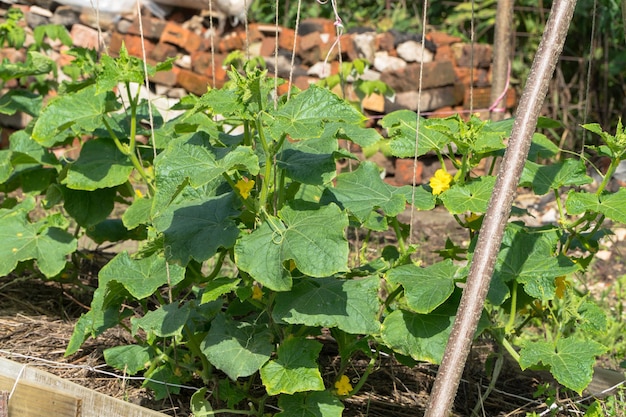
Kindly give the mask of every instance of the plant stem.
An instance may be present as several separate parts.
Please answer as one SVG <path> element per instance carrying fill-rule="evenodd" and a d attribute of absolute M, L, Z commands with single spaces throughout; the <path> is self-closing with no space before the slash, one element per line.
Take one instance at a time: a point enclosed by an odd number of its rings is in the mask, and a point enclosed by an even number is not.
<path fill-rule="evenodd" d="M 396 216 L 393 217 L 391 217 L 391 224 L 393 228 L 396 235 L 398 241 L 398 245 L 402 255 L 406 255 L 406 247 L 404 239 L 401 232 L 400 224 Z"/>
<path fill-rule="evenodd" d="M 511 306 L 509 316 L 509 320 L 505 328 L 505 334 L 509 334 L 514 327 L 515 322 L 516 312 L 517 293 L 518 285 L 516 281 L 514 281 L 511 293 Z"/>
<path fill-rule="evenodd" d="M 131 115 L 130 126 L 129 149 L 129 154 L 135 154 L 136 142 L 136 137 L 137 119 L 136 115 L 140 89 L 137 90 L 135 97 L 131 97 L 130 88 L 130 83 L 126 81 L 126 89 L 128 93 L 130 102 Z"/>
<path fill-rule="evenodd" d="M 360 377 L 358 382 L 351 391 L 348 396 L 351 396 L 355 394 L 360 390 L 367 380 L 373 369 L 376 362 L 376 358 L 372 357 L 365 371 L 361 377 Z"/>
<path fill-rule="evenodd" d="M 520 355 L 518 353 L 510 343 L 504 336 L 500 342 L 502 345 L 507 351 L 515 360 L 515 361 L 519 363 L 520 359 Z"/>
<path fill-rule="evenodd" d="M 130 158 L 131 162 L 144 181 L 148 187 L 148 191 L 150 195 L 153 195 L 155 190 L 153 185 L 143 167 L 137 157 L 134 151 L 130 151 L 130 146 L 124 146 L 114 132 L 106 118 L 103 117 L 102 119 L 105 126 L 110 135 L 119 151 Z M 134 141 L 131 136 L 131 142 L 133 142 L 134 147 Z"/>
<path fill-rule="evenodd" d="M 617 168 L 620 162 L 620 158 L 615 158 L 613 159 L 612 159 L 608 169 L 606 173 L 603 178 L 603 180 L 598 189 L 596 192 L 596 195 L 600 196 L 608 184 Z"/>
<path fill-rule="evenodd" d="M 253 415 L 257 414 L 255 410 L 248 410 L 250 411 L 242 410 L 220 409 L 216 410 L 214 410 L 207 412 L 203 415 L 209 416 L 218 415 L 219 413 L 230 414 L 249 415 Z"/>
<path fill-rule="evenodd" d="M 188 339 L 187 345 L 193 354 L 199 358 L 202 364 L 200 376 L 202 380 L 205 385 L 209 383 L 211 376 L 212 366 L 206 357 L 202 352 L 200 348 L 200 343 L 198 342 L 196 334 L 191 331 L 187 325 L 184 325 L 184 329 Z"/>
<path fill-rule="evenodd" d="M 402 293 L 403 289 L 404 290 L 402 286 L 398 285 L 398 287 L 389 294 L 386 298 L 384 302 L 379 311 L 378 318 L 376 318 L 380 321 L 384 312 L 398 295 Z"/>
<path fill-rule="evenodd" d="M 216 264 L 213 270 L 207 277 L 202 279 L 202 281 L 207 282 L 209 282 L 216 278 L 219 273 L 221 270 L 227 251 L 228 250 L 221 250 L 217 259 Z"/>
<path fill-rule="evenodd" d="M 557 189 L 554 189 L 553 191 L 557 205 L 558 209 L 559 217 L 559 225 L 560 223 L 561 225 L 565 218 L 565 214 L 563 210 L 563 206 L 560 197 L 559 193 Z"/>
<path fill-rule="evenodd" d="M 260 141 L 265 154 L 265 170 L 263 178 L 260 196 L 260 201 L 259 205 L 262 211 L 267 210 L 267 201 L 271 185 L 272 159 L 272 153 L 264 132 L 261 121 L 261 116 L 259 115 L 256 120 L 257 129 Z"/>

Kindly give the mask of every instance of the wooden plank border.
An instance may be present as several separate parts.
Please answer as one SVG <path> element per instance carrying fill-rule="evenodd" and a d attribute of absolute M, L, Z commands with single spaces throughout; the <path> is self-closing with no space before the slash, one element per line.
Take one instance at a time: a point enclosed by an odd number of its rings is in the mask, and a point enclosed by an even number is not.
<path fill-rule="evenodd" d="M 15 385 L 14 393 L 8 403 L 8 409 L 10 417 L 99 417 L 103 416 L 112 417 L 170 417 L 165 414 L 113 398 L 63 379 L 32 366 L 22 364 L 0 357 L 0 391 L 12 392 Z"/>

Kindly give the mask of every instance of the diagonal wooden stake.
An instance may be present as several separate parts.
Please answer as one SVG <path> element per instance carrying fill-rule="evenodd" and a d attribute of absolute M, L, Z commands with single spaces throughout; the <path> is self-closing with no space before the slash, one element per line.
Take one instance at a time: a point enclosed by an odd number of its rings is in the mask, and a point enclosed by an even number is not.
<path fill-rule="evenodd" d="M 555 0 L 519 104 L 509 143 L 499 170 L 497 180 L 478 239 L 466 286 L 463 293 L 458 311 L 431 394 L 425 417 L 447 417 L 451 409 L 484 304 L 505 228 L 509 217 L 522 171 L 550 81 L 563 46 L 576 4 L 576 0 Z"/>

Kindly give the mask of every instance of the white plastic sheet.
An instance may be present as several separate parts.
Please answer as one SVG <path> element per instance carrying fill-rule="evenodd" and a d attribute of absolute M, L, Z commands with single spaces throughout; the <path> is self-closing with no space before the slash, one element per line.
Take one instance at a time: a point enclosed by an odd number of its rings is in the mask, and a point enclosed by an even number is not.
<path fill-rule="evenodd" d="M 214 11 L 228 17 L 232 17 L 239 21 L 242 21 L 246 12 L 253 0 L 140 0 L 140 3 L 148 7 L 152 10 L 163 10 L 169 8 L 166 6 L 175 7 L 183 7 L 201 10 L 202 9 L 207 10 L 211 8 Z M 58 3 L 77 7 L 99 9 L 100 11 L 115 14 L 129 13 L 136 10 L 136 0 L 56 0 Z"/>
<path fill-rule="evenodd" d="M 136 10 L 136 0 L 57 0 L 55 1 L 61 4 L 84 8 L 88 8 L 97 9 L 102 12 L 117 14 L 129 13 Z"/>

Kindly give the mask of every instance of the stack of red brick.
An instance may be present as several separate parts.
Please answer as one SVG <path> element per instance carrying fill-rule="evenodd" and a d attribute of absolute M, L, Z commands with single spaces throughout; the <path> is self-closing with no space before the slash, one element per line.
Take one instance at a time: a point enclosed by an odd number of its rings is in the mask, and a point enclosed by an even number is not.
<path fill-rule="evenodd" d="M 172 71 L 157 74 L 152 80 L 164 95 L 181 95 L 180 89 L 199 95 L 206 92 L 207 85 L 222 86 L 227 78 L 223 63 L 229 53 L 238 50 L 247 51 L 248 56 L 262 56 L 275 73 L 285 78 L 292 72 L 294 84 L 302 89 L 319 80 L 320 70 L 323 62 L 328 62 L 326 73 L 337 73 L 339 65 L 339 52 L 343 61 L 365 58 L 372 63 L 372 68 L 367 74 L 368 79 L 379 79 L 389 85 L 396 93 L 394 102 L 375 95 L 365 101 L 364 108 L 372 112 L 385 113 L 398 108 L 417 108 L 417 92 L 421 77 L 421 98 L 420 107 L 423 112 L 441 113 L 489 107 L 492 51 L 489 45 L 469 45 L 458 38 L 439 32 L 428 33 L 427 38 L 432 48 L 421 55 L 419 51 L 414 51 L 412 60 L 400 48 L 407 46 L 415 50 L 420 48 L 419 42 L 399 42 L 398 37 L 408 34 L 362 32 L 343 34 L 337 42 L 335 22 L 322 19 L 305 20 L 301 24 L 298 37 L 293 29 L 253 23 L 210 37 L 206 17 L 176 12 L 165 21 L 151 16 L 143 16 L 142 25 L 144 42 L 142 47 L 139 19 L 134 15 L 101 22 L 105 34 L 99 35 L 93 14 L 90 10 L 77 11 L 68 6 L 58 6 L 53 13 L 44 7 L 33 5 L 16 5 L 24 10 L 29 25 L 60 22 L 68 27 L 76 46 L 91 47 L 102 45 L 115 56 L 123 43 L 132 55 L 142 57 L 144 47 L 148 62 L 155 63 L 171 57 L 176 58 Z M 508 109 L 515 105 L 514 89 L 510 89 L 506 103 Z M 473 80 L 472 101 L 470 105 L 470 76 Z M 295 50 L 295 65 L 291 68 L 291 53 Z M 280 60 L 274 58 L 277 49 Z"/>
<path fill-rule="evenodd" d="M 38 5 L 18 5 L 25 13 L 30 27 L 48 23 L 60 23 L 68 28 L 76 46 L 91 48 L 100 47 L 115 57 L 124 43 L 131 55 L 142 57 L 144 53 L 150 63 L 161 62 L 168 58 L 175 58 L 172 71 L 158 73 L 151 79 L 159 95 L 178 99 L 189 92 L 198 95 L 205 93 L 208 86 L 222 87 L 227 76 L 223 63 L 227 55 L 234 51 L 243 51 L 248 57 L 263 57 L 270 69 L 270 73 L 286 79 L 291 77 L 297 87 L 304 89 L 325 75 L 338 73 L 340 60 L 344 62 L 363 58 L 372 64 L 362 77 L 369 80 L 381 80 L 396 92 L 392 99 L 374 94 L 363 100 L 363 108 L 372 115 L 383 114 L 401 108 L 418 109 L 426 116 L 446 116 L 457 112 L 466 114 L 470 108 L 475 112 L 490 107 L 492 50 L 490 45 L 471 45 L 458 38 L 439 32 L 432 32 L 427 35 L 427 49 L 422 49 L 422 41 L 415 35 L 393 32 L 381 33 L 365 30 L 343 34 L 337 40 L 337 31 L 333 21 L 322 19 L 305 20 L 301 23 L 297 37 L 294 29 L 254 23 L 228 30 L 218 36 L 211 29 L 208 16 L 177 11 L 165 21 L 145 14 L 140 23 L 137 16 L 116 17 L 100 15 L 100 33 L 92 11 L 72 9 L 68 6 L 59 6 L 51 12 L 49 0 L 37 0 Z M 0 58 L 8 57 L 14 61 L 25 57 L 24 51 L 0 50 Z M 506 97 L 506 109 L 514 108 L 516 97 L 513 89 L 509 88 Z M 62 53 L 64 47 L 59 44 L 51 53 L 59 59 L 61 64 L 70 57 Z M 356 98 L 349 85 L 345 91 L 350 99 Z"/>
<path fill-rule="evenodd" d="M 143 24 L 145 50 L 149 61 L 159 62 L 169 57 L 178 57 L 172 73 L 160 73 L 152 79 L 156 84 L 171 88 L 179 87 L 198 95 L 206 92 L 206 85 L 222 86 L 226 79 L 223 61 L 229 53 L 238 50 L 248 51 L 249 56 L 262 56 L 273 70 L 276 48 L 281 61 L 289 66 L 295 43 L 295 66 L 293 70 L 293 84 L 302 89 L 319 80 L 320 71 L 312 69 L 327 61 L 330 75 L 336 73 L 339 67 L 339 50 L 343 61 L 365 58 L 372 62 L 383 61 L 381 65 L 375 65 L 368 73 L 369 79 L 379 79 L 389 85 L 396 93 L 394 102 L 374 94 L 363 103 L 365 109 L 373 112 L 384 113 L 401 108 L 416 109 L 421 63 L 413 61 L 398 65 L 397 41 L 392 33 L 371 33 L 364 38 L 363 33 L 342 35 L 337 42 L 336 28 L 331 20 L 315 19 L 304 21 L 298 37 L 293 29 L 253 23 L 214 37 L 212 41 L 205 27 L 190 30 L 185 22 L 178 23 L 175 19 L 166 22 L 152 17 L 144 17 Z M 428 51 L 423 61 L 420 111 L 443 114 L 489 107 L 492 51 L 490 45 L 469 45 L 458 38 L 434 31 L 426 37 L 436 48 L 435 53 Z M 111 35 L 109 53 L 116 54 L 123 42 L 132 55 L 142 56 L 138 19 L 131 22 L 119 22 Z M 507 95 L 506 108 L 515 106 L 515 92 L 511 88 Z M 290 70 L 278 63 L 277 74 L 287 79 Z M 473 102 L 470 107 L 470 78 L 473 78 L 472 94 Z M 386 64 L 384 60 L 393 60 L 393 64 Z"/>

